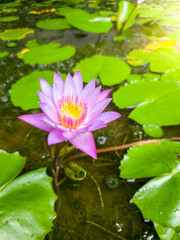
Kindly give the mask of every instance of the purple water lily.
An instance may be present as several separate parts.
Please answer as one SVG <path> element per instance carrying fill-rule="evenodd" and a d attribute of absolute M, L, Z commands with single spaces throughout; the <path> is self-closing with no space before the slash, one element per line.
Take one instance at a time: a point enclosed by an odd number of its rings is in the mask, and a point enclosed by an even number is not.
<path fill-rule="evenodd" d="M 40 101 L 39 105 L 43 112 L 34 114 L 23 115 L 19 116 L 20 119 L 42 130 L 49 132 L 48 139 L 47 138 L 48 145 L 56 144 L 68 139 L 74 146 L 96 159 L 97 155 L 96 148 L 93 136 L 91 132 L 101 128 L 106 127 L 106 124 L 120 117 L 120 114 L 112 111 L 104 112 L 103 111 L 111 100 L 111 98 L 107 98 L 111 90 L 110 89 L 100 92 L 101 87 L 95 87 L 95 79 L 91 80 L 83 89 L 83 83 L 80 71 L 77 71 L 73 77 L 69 74 L 67 75 L 65 83 L 59 73 L 55 71 L 54 78 L 53 89 L 44 79 L 40 78 L 40 83 L 42 91 L 38 91 Z"/>

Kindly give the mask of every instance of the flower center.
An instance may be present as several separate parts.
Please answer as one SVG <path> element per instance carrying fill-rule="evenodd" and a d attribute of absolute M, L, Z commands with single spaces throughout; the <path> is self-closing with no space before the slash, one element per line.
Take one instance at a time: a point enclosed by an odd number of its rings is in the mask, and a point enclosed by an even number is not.
<path fill-rule="evenodd" d="M 73 97 L 65 97 L 67 98 L 62 98 L 59 103 L 59 115 L 61 124 L 66 127 L 73 129 L 76 129 L 84 120 L 86 116 L 87 112 L 87 108 L 85 103 L 83 102 L 85 101 L 79 101 L 77 97 L 74 101 Z"/>

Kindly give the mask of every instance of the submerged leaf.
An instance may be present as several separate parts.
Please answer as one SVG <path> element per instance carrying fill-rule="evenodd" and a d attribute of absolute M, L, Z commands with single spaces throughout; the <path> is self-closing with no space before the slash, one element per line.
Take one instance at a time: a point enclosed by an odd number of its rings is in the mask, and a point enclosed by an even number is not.
<path fill-rule="evenodd" d="M 163 133 L 162 127 L 161 129 L 159 126 L 152 124 L 145 124 L 144 126 L 143 124 L 143 129 L 145 133 L 153 137 L 162 137 Z"/>
<path fill-rule="evenodd" d="M 159 224 L 155 223 L 154 224 L 154 225 L 159 237 L 160 237 L 161 240 L 179 240 L 180 238 L 180 232 L 172 228 L 165 227 Z"/>

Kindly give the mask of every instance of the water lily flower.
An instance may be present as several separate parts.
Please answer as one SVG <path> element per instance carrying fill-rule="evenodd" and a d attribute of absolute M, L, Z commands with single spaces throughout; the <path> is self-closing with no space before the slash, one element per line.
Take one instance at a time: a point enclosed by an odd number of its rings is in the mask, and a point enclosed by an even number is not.
<path fill-rule="evenodd" d="M 69 74 L 67 76 L 65 82 L 57 71 L 54 75 L 53 89 L 43 78 L 40 78 L 40 84 L 42 91 L 37 91 L 40 99 L 39 105 L 43 112 L 41 113 L 22 115 L 18 118 L 42 130 L 49 132 L 47 140 L 48 145 L 56 144 L 66 140 L 69 140 L 74 146 L 96 159 L 97 155 L 96 148 L 93 136 L 91 132 L 101 128 L 106 127 L 106 124 L 120 117 L 120 114 L 112 111 L 104 112 L 103 111 L 112 99 L 107 97 L 112 89 L 108 89 L 100 92 L 101 87 L 95 87 L 95 79 L 91 80 L 83 89 L 83 83 L 80 71 L 77 71 L 73 77 Z"/>

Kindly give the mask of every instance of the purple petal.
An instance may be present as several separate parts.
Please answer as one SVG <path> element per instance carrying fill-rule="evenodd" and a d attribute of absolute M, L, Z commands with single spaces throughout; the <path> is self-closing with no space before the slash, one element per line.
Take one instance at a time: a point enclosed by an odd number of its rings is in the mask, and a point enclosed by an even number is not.
<path fill-rule="evenodd" d="M 72 76 L 68 73 L 67 77 L 66 78 L 64 89 L 64 96 L 67 97 L 67 96 L 71 97 L 75 96 L 74 97 L 76 96 L 76 92 L 75 85 L 74 85 Z"/>
<path fill-rule="evenodd" d="M 107 126 L 103 121 L 96 121 L 93 125 L 89 127 L 89 131 L 94 131 L 98 129 L 103 128 Z"/>
<path fill-rule="evenodd" d="M 47 141 L 49 146 L 50 145 L 51 145 L 59 143 L 64 141 L 65 139 L 63 135 L 62 136 L 62 131 L 58 129 L 54 129 L 51 133 L 49 133 Z"/>
<path fill-rule="evenodd" d="M 92 157 L 96 159 L 97 159 L 97 155 L 96 148 L 93 136 L 91 132 L 87 132 L 87 133 L 78 134 L 76 137 L 69 140 L 71 143 L 72 144 L 79 149 Z"/>
<path fill-rule="evenodd" d="M 42 110 L 48 117 L 49 118 L 53 121 L 53 122 L 58 123 L 60 122 L 56 111 L 54 111 L 54 110 L 51 106 L 51 105 L 41 102 L 39 104 Z"/>
<path fill-rule="evenodd" d="M 53 90 L 53 95 L 54 101 L 56 104 L 57 106 L 58 104 L 58 102 L 62 97 L 64 93 L 64 84 L 65 84 L 62 78 L 57 71 L 54 74 Z"/>
<path fill-rule="evenodd" d="M 32 114 L 22 115 L 18 117 L 20 119 L 40 129 L 48 132 L 51 132 L 54 128 L 47 123 L 41 120 L 41 118 L 46 114 L 42 113 L 35 113 L 37 114 Z"/>
<path fill-rule="evenodd" d="M 44 114 L 41 118 L 42 122 L 43 121 L 54 128 L 56 128 L 56 123 L 55 123 Z"/>
<path fill-rule="evenodd" d="M 64 137 L 68 140 L 72 139 L 72 138 L 76 137 L 77 133 L 76 131 L 72 131 L 68 130 L 70 131 L 65 131 L 62 133 Z"/>
<path fill-rule="evenodd" d="M 108 89 L 103 91 L 99 94 L 97 102 L 102 101 L 100 100 L 106 99 L 111 91 L 111 89 Z"/>
<path fill-rule="evenodd" d="M 95 89 L 95 79 L 94 79 L 90 81 L 85 87 L 82 92 L 80 96 L 80 99 L 84 100 L 87 99 L 88 96 L 92 93 L 93 93 L 93 92 Z"/>
<path fill-rule="evenodd" d="M 47 81 L 42 78 L 40 78 L 40 85 L 43 92 L 48 96 L 52 98 L 53 94 L 53 92 L 52 88 Z"/>
<path fill-rule="evenodd" d="M 79 97 L 83 89 L 83 84 L 82 77 L 79 69 L 74 75 L 73 78 L 74 84 L 76 88 L 76 93 Z"/>
<path fill-rule="evenodd" d="M 88 106 L 88 111 L 91 111 L 94 107 L 95 103 L 96 103 L 100 92 L 101 86 L 99 87 L 97 87 L 90 95 L 86 100 L 87 108 Z"/>
<path fill-rule="evenodd" d="M 100 115 L 100 114 L 106 107 L 112 99 L 113 98 L 107 98 L 109 99 L 105 99 L 98 102 L 94 107 L 92 111 L 92 113 L 91 111 L 85 120 L 89 121 L 87 122 L 91 121 L 91 120 L 99 115 Z"/>
<path fill-rule="evenodd" d="M 40 99 L 40 101 L 51 105 L 54 109 L 55 111 L 56 107 L 54 104 L 54 103 L 53 99 L 49 97 L 44 93 L 40 91 L 38 91 L 38 95 Z"/>
<path fill-rule="evenodd" d="M 109 112 L 104 112 L 99 115 L 97 119 L 98 120 L 100 120 L 106 123 L 108 123 L 122 116 L 119 114 L 119 113 L 111 111 L 107 111 Z"/>

